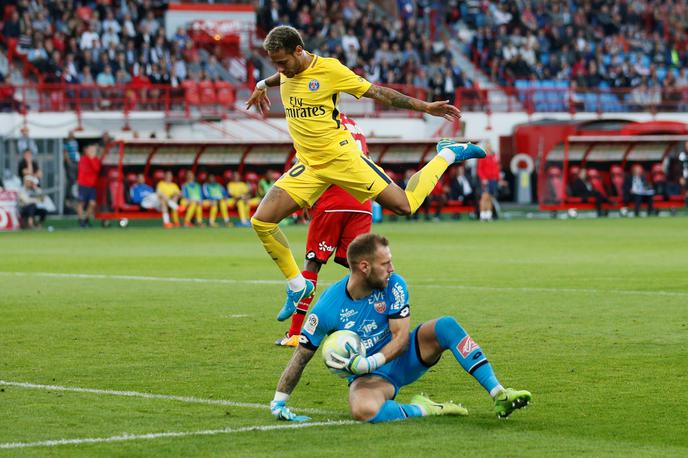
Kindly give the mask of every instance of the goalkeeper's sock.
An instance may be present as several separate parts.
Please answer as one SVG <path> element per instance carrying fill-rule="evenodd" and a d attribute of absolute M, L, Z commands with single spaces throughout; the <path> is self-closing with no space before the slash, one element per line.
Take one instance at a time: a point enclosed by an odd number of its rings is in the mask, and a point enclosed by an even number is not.
<path fill-rule="evenodd" d="M 412 213 L 415 213 L 433 189 L 442 175 L 450 164 L 446 158 L 438 154 L 420 170 L 410 178 L 405 190 L 406 195 L 410 205 Z"/>
<path fill-rule="evenodd" d="M 438 342 L 442 348 L 450 350 L 463 369 L 471 375 L 493 396 L 500 391 L 502 387 L 495 375 L 492 366 L 488 361 L 482 350 L 465 331 L 454 318 L 446 316 L 437 320 L 435 324 L 435 334 Z"/>
<path fill-rule="evenodd" d="M 297 335 L 299 334 L 308 310 L 315 296 L 311 295 L 303 299 L 297 304 L 296 311 L 292 316 L 291 320 L 291 324 L 288 332 L 288 336 Z M 311 280 L 314 286 L 314 291 L 317 287 L 317 281 L 318 273 L 305 270 L 301 272 L 304 278 Z"/>
<path fill-rule="evenodd" d="M 301 280 L 305 287 L 305 282 L 297 265 L 289 246 L 287 238 L 276 223 L 263 222 L 255 218 L 251 219 L 252 226 L 262 243 L 266 251 L 277 265 L 287 280 Z M 290 287 L 293 291 L 295 289 L 290 283 Z"/>
<path fill-rule="evenodd" d="M 423 411 L 418 405 L 412 404 L 401 404 L 392 400 L 386 400 L 383 404 L 375 416 L 368 421 L 371 423 L 379 423 L 383 422 L 403 420 L 410 417 L 418 417 L 423 416 Z"/>
<path fill-rule="evenodd" d="M 162 216 L 163 222 L 164 224 L 168 224 L 170 223 L 170 219 L 169 214 L 168 212 L 163 212 Z"/>

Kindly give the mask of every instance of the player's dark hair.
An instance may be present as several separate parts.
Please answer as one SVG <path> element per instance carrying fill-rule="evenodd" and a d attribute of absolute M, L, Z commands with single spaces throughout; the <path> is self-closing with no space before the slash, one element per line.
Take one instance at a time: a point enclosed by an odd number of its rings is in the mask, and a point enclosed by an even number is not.
<path fill-rule="evenodd" d="M 281 49 L 283 49 L 288 53 L 293 53 L 297 46 L 305 47 L 302 37 L 296 29 L 290 26 L 282 25 L 274 28 L 269 32 L 264 41 L 263 46 L 266 51 L 271 52 L 276 52 Z"/>
<path fill-rule="evenodd" d="M 357 236 L 350 244 L 347 251 L 347 259 L 349 266 L 352 266 L 363 259 L 372 260 L 379 246 L 387 247 L 389 243 L 385 236 L 370 233 Z"/>

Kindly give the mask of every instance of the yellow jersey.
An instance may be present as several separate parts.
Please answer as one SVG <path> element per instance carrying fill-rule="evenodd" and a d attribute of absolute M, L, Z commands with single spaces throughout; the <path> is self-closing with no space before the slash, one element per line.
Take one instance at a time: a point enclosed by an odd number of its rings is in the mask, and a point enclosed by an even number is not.
<path fill-rule="evenodd" d="M 173 197 L 173 196 L 181 193 L 180 189 L 176 183 L 172 182 L 168 183 L 164 181 L 159 181 L 156 187 L 156 192 L 161 193 L 169 198 Z"/>
<path fill-rule="evenodd" d="M 230 182 L 227 184 L 227 188 L 229 196 L 236 199 L 240 198 L 244 195 L 249 193 L 250 191 L 247 183 L 239 181 L 240 182 Z"/>
<path fill-rule="evenodd" d="M 309 166 L 317 166 L 328 162 L 336 157 L 337 151 L 330 145 L 354 143 L 350 133 L 342 125 L 338 108 L 340 93 L 345 92 L 359 98 L 370 88 L 371 83 L 356 74 L 334 58 L 325 58 L 308 53 L 313 58 L 308 68 L 290 79 L 280 73 L 280 94 L 284 107 L 289 131 L 294 141 L 294 145 L 299 161 Z"/>

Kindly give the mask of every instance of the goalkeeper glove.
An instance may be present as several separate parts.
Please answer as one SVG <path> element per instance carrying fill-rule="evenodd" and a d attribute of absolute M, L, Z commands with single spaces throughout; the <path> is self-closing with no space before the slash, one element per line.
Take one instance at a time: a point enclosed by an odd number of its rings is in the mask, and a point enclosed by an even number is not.
<path fill-rule="evenodd" d="M 271 413 L 275 416 L 277 420 L 285 421 L 304 422 L 311 420 L 311 417 L 301 415 L 297 415 L 292 412 L 286 405 L 286 401 L 276 401 L 272 400 L 270 404 Z"/>
<path fill-rule="evenodd" d="M 372 372 L 381 366 L 385 364 L 386 360 L 385 356 L 380 352 L 368 357 L 361 356 L 351 345 L 347 343 L 346 347 L 349 352 L 349 357 L 343 357 L 335 353 L 331 354 L 332 361 L 327 361 L 328 367 L 340 370 L 345 370 L 354 375 L 360 375 Z"/>

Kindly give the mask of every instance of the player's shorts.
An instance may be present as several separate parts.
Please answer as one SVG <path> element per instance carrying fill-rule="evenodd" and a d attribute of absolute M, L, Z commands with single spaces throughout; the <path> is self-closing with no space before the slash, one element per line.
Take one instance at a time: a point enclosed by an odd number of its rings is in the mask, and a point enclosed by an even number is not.
<path fill-rule="evenodd" d="M 346 254 L 350 243 L 356 236 L 370 232 L 372 221 L 372 214 L 364 212 L 336 211 L 315 211 L 309 225 L 306 249 L 306 260 L 316 261 L 321 264 L 327 263 L 328 259 L 334 254 L 336 263 L 348 267 Z"/>
<path fill-rule="evenodd" d="M 401 387 L 408 385 L 414 382 L 427 372 L 427 370 L 435 364 L 427 365 L 423 362 L 420 356 L 420 351 L 418 343 L 418 335 L 419 325 L 410 334 L 410 340 L 408 349 L 398 357 L 369 374 L 361 375 L 365 376 L 375 375 L 383 378 L 392 384 L 394 388 L 394 398 L 397 395 Z M 349 382 L 351 382 L 359 377 L 352 377 Z"/>
<path fill-rule="evenodd" d="M 498 181 L 496 180 L 485 180 L 485 181 L 482 185 L 483 191 L 485 191 L 491 195 L 492 196 L 496 196 L 498 191 Z"/>
<path fill-rule="evenodd" d="M 88 203 L 90 201 L 96 201 L 96 187 L 92 187 L 79 185 L 78 188 L 79 201 L 84 203 Z"/>
<path fill-rule="evenodd" d="M 274 184 L 288 193 L 296 203 L 302 207 L 309 207 L 313 205 L 324 191 L 332 184 L 337 185 L 347 191 L 360 202 L 374 198 L 384 190 L 392 181 L 381 168 L 369 159 L 363 156 L 354 142 L 349 142 L 344 145 L 334 144 L 338 150 L 335 159 L 321 165 L 309 166 L 300 162 L 296 164 Z"/>

